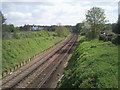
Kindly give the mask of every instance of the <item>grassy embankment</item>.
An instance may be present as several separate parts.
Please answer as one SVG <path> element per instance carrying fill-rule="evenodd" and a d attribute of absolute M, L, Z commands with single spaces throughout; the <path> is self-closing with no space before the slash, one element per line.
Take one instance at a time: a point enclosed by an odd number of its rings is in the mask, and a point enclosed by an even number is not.
<path fill-rule="evenodd" d="M 80 44 L 76 47 L 76 49 L 73 54 L 72 58 L 71 58 L 64 74 L 65 75 L 62 80 L 60 84 L 59 83 L 58 88 L 117 88 L 118 86 L 118 46 L 115 45 L 110 42 L 106 42 L 100 41 L 95 39 L 95 40 L 90 41 L 86 41 Z M 82 38 L 84 38 L 83 36 Z"/>
<path fill-rule="evenodd" d="M 41 30 L 43 31 L 25 31 L 19 32 L 19 34 L 23 34 L 19 37 L 17 38 L 19 39 L 14 39 L 12 38 L 7 40 L 3 40 L 2 45 L 3 45 L 2 48 L 2 70 L 3 70 L 7 69 L 12 68 L 17 64 L 18 64 L 23 61 L 29 58 L 38 53 L 39 53 L 52 46 L 56 43 L 65 38 L 61 37 L 58 37 L 56 33 L 54 32 L 48 32 Z"/>

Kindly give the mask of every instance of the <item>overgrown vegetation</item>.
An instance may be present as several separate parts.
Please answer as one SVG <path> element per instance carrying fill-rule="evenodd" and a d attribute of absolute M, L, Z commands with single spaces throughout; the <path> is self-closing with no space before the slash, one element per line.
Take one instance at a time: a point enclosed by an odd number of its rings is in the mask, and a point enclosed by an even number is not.
<path fill-rule="evenodd" d="M 28 32 L 30 33 L 27 32 L 27 35 L 23 33 L 21 35 L 21 31 L 35 31 L 39 31 L 38 27 L 40 27 L 40 25 L 39 25 L 35 28 L 33 27 L 37 25 L 29 25 L 29 24 L 22 27 L 23 26 L 17 27 L 12 24 L 9 24 L 9 25 L 5 23 L 7 19 L 6 19 L 2 13 L 0 11 L 0 17 L 2 18 L 0 18 L 2 22 L 2 39 L 6 40 L 12 38 L 16 39 L 20 39 L 22 37 L 31 37 L 35 35 L 35 34 L 35 33 L 30 34 L 32 33 Z M 43 26 L 41 30 L 49 31 L 53 32 L 53 31 L 57 34 L 54 34 L 54 36 L 65 37 L 67 37 L 70 33 L 71 31 L 72 33 L 72 26 L 66 26 L 68 25 L 64 26 L 60 25 L 55 25 L 53 26 Z M 36 34 L 37 35 L 41 36 L 43 34 Z M 36 32 L 38 33 L 40 32 Z M 44 30 L 43 28 L 44 27 Z"/>
<path fill-rule="evenodd" d="M 117 35 L 117 36 L 113 41 L 114 44 L 119 44 L 120 46 L 120 15 L 119 15 L 117 23 L 113 29 L 113 33 L 114 31 Z"/>
<path fill-rule="evenodd" d="M 55 30 L 58 36 L 63 37 L 64 36 L 65 37 L 70 33 L 70 29 L 67 28 L 63 26 L 59 26 L 55 28 L 57 29 Z"/>
<path fill-rule="evenodd" d="M 57 33 L 53 32 L 48 32 L 43 30 L 41 31 L 32 31 L 20 32 L 19 34 L 23 35 L 24 36 L 19 38 L 21 39 L 16 39 L 12 38 L 8 40 L 3 40 L 2 53 L 3 51 L 2 62 L 2 66 L 3 70 L 8 69 L 15 66 L 17 64 L 31 57 L 36 54 L 41 52 L 46 49 L 50 47 L 59 41 L 63 39 L 63 38 L 56 36 L 52 36 Z M 25 39 L 24 37 L 25 35 Z"/>
<path fill-rule="evenodd" d="M 80 37 L 78 39 L 79 43 L 80 42 L 73 53 L 73 55 L 69 61 L 68 64 L 67 68 L 65 69 L 64 76 L 62 79 L 61 83 L 59 84 L 57 88 L 59 89 L 62 88 L 118 88 L 118 80 L 119 82 L 118 75 L 118 54 L 119 56 L 118 49 L 118 45 L 117 45 L 120 39 L 119 38 L 119 22 L 120 20 L 118 20 L 117 24 L 105 24 L 106 21 L 105 18 L 104 10 L 100 8 L 96 7 L 94 7 L 89 10 L 88 11 L 86 17 L 86 21 L 81 22 L 83 23 L 78 23 L 76 26 L 76 30 L 80 33 Z M 103 37 L 102 41 L 100 38 L 102 38 Z M 111 32 L 114 31 L 115 33 Z M 115 28 L 114 29 L 114 30 L 111 29 Z M 99 40 L 98 38 L 99 36 Z"/>
<path fill-rule="evenodd" d="M 59 26 L 55 25 L 53 26 L 52 26 L 47 30 L 53 31 L 57 33 L 57 36 L 61 37 L 65 37 L 69 34 L 71 34 L 69 33 L 73 31 L 72 30 L 71 26 L 65 26 L 57 25 Z"/>
<path fill-rule="evenodd" d="M 120 15 L 119 15 L 117 23 L 113 29 L 113 33 L 114 32 L 118 34 L 120 34 Z"/>
<path fill-rule="evenodd" d="M 3 38 L 2 47 L 2 67 L 3 71 L 13 67 L 17 64 L 18 64 L 23 61 L 30 58 L 31 57 L 36 54 L 39 53 L 52 46 L 61 40 L 62 40 L 70 34 L 71 29 L 63 26 L 56 26 L 58 27 L 54 30 L 56 31 L 40 30 L 34 31 L 30 31 L 30 29 L 25 27 L 22 32 L 20 29 L 20 27 L 16 27 L 12 24 L 7 25 L 6 23 L 5 25 L 5 21 L 7 20 L 1 12 L 0 11 L 0 15 L 2 18 L 1 17 L 2 23 L 2 40 Z"/>
<path fill-rule="evenodd" d="M 71 58 L 64 74 L 64 76 L 61 83 L 58 86 L 58 88 L 118 88 L 118 47 L 110 42 L 108 42 L 98 41 L 98 39 L 94 39 L 96 40 L 86 41 L 79 45 L 77 47 L 73 54 L 72 58 Z"/>

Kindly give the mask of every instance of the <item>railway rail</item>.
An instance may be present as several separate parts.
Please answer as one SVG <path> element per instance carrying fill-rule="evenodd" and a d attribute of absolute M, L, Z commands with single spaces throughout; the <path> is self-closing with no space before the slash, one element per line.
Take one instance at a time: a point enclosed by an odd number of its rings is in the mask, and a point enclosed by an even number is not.
<path fill-rule="evenodd" d="M 74 44 L 75 40 L 77 39 L 77 35 L 74 35 L 74 34 L 70 36 L 65 40 L 58 44 L 50 50 L 49 50 L 44 54 L 43 54 L 35 60 L 17 71 L 10 76 L 5 78 L 4 79 L 2 84 L 2 88 L 12 88 L 10 89 L 17 88 L 40 88 L 46 81 L 50 76 L 56 69 L 57 67 L 61 62 L 63 60 L 66 58 L 68 53 Z"/>

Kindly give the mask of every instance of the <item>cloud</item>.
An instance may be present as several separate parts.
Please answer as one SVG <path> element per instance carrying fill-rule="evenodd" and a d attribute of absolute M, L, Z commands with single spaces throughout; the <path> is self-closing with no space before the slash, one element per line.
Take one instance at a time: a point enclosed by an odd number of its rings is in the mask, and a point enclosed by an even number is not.
<path fill-rule="evenodd" d="M 27 13 L 15 12 L 10 12 L 4 15 L 7 17 L 9 18 L 7 19 L 12 19 L 10 20 L 15 19 L 16 19 L 16 20 L 20 18 L 23 19 L 29 19 L 31 17 L 31 13 Z"/>
<path fill-rule="evenodd" d="M 113 0 L 115 1 L 111 0 L 83 0 L 85 1 L 79 0 L 2 0 L 2 2 L 118 2 L 120 0 Z"/>
<path fill-rule="evenodd" d="M 84 19 L 85 21 L 85 15 L 86 13 L 91 7 L 96 6 L 103 8 L 105 11 L 106 16 L 109 21 L 112 22 L 116 22 L 118 17 L 117 6 L 117 0 L 113 0 L 115 1 L 113 3 L 112 0 L 109 0 L 109 3 L 108 0 L 94 0 L 96 1 L 90 0 L 83 0 L 85 1 L 79 0 L 38 0 L 29 0 L 29 2 L 22 2 L 28 0 L 22 0 L 19 2 L 15 2 L 15 0 L 11 0 L 9 3 L 10 0 L 4 0 L 4 2 L 2 2 L 2 11 L 6 18 L 7 18 L 7 22 L 8 24 L 11 23 L 17 26 L 27 24 L 32 24 L 47 25 L 51 25 L 59 23 L 59 22 L 65 25 L 66 24 L 75 25 L 75 24 L 83 21 Z"/>
<path fill-rule="evenodd" d="M 6 14 L 3 15 L 6 17 L 7 17 L 7 22 L 13 24 L 18 25 L 22 25 L 20 24 L 24 22 L 25 23 L 29 23 L 32 18 L 31 15 L 32 17 L 31 13 L 27 13 L 15 12 L 10 12 Z"/>

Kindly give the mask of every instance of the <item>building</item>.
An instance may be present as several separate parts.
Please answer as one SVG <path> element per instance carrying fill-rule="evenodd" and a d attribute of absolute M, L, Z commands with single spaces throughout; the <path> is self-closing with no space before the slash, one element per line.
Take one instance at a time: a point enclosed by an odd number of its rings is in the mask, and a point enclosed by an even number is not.
<path fill-rule="evenodd" d="M 45 28 L 43 26 L 31 25 L 30 24 L 29 30 L 41 30 Z"/>
<path fill-rule="evenodd" d="M 44 28 L 44 26 L 35 25 L 31 25 L 27 24 L 29 25 L 23 25 L 25 26 L 21 27 L 20 26 L 21 30 L 32 30 L 30 31 L 34 30 L 32 31 L 39 30 L 43 30 Z"/>

